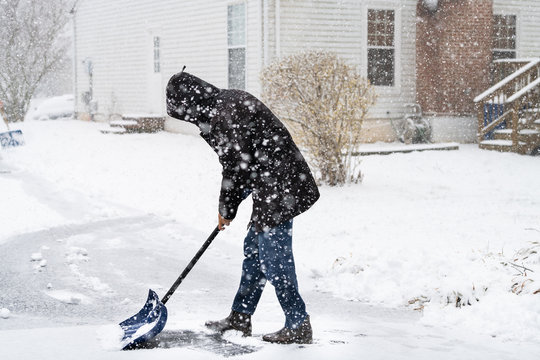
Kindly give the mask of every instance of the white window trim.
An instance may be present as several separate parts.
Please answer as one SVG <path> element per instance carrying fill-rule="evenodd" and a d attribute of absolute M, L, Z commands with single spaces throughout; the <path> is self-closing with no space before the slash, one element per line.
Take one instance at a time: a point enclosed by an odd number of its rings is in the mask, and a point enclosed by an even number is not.
<path fill-rule="evenodd" d="M 518 9 L 513 10 L 515 11 L 495 11 L 493 12 L 493 16 L 497 15 L 504 16 L 512 15 L 516 16 L 516 36 L 515 45 L 516 45 L 515 49 L 512 50 L 516 52 L 516 59 L 520 59 L 520 40 L 522 37 L 521 31 L 520 10 Z M 513 51 L 510 49 L 492 49 L 492 53 L 494 51 Z"/>
<path fill-rule="evenodd" d="M 227 53 L 226 57 L 227 61 L 227 75 L 226 80 L 227 84 L 227 88 L 229 88 L 229 75 L 228 71 L 229 65 L 229 49 L 245 48 L 245 61 L 244 66 L 245 72 L 244 76 L 245 86 L 246 91 L 248 87 L 248 54 L 249 56 L 248 47 L 248 19 L 247 21 L 248 13 L 248 1 L 244 0 L 236 1 L 230 1 L 226 3 L 225 10 L 226 17 L 225 26 L 225 32 L 227 35 L 225 38 L 226 44 Z M 239 45 L 233 46 L 228 45 L 228 8 L 231 5 L 235 5 L 237 4 L 244 4 L 244 16 L 245 42 L 243 46 Z"/>
<path fill-rule="evenodd" d="M 394 34 L 394 54 L 395 58 L 394 69 L 394 86 L 385 86 L 373 85 L 379 94 L 401 94 L 401 80 L 402 64 L 401 59 L 402 15 L 401 8 L 399 5 L 399 0 L 394 2 L 369 3 L 362 6 L 362 34 L 361 54 L 362 58 L 361 65 L 361 73 L 363 77 L 367 78 L 368 60 L 368 48 L 389 48 L 387 47 L 368 46 L 368 9 L 377 10 L 393 10 L 395 15 Z"/>

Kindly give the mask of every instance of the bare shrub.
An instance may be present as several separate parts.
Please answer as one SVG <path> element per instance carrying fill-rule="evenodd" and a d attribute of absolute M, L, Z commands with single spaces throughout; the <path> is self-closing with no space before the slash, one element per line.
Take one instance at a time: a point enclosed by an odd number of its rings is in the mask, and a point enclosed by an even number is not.
<path fill-rule="evenodd" d="M 319 51 L 309 51 L 288 56 L 266 67 L 261 74 L 263 88 L 262 97 L 267 104 L 286 124 L 300 146 L 308 151 L 307 157 L 315 171 L 315 175 L 320 182 L 333 186 L 361 180 L 361 173 L 358 168 L 358 158 L 354 156 L 355 147 L 359 144 L 362 124 L 370 107 L 375 101 L 375 93 L 368 81 L 360 76 L 354 67 L 348 65 L 334 53 Z"/>
<path fill-rule="evenodd" d="M 516 272 L 517 272 L 512 280 L 511 291 L 516 294 L 540 294 L 540 277 L 539 273 L 540 267 L 540 242 L 534 241 L 528 246 L 519 250 L 513 257 L 512 261 L 503 262 L 502 264 L 511 268 Z"/>
<path fill-rule="evenodd" d="M 52 0 L 48 1 L 36 0 L 0 0 L 0 100 L 4 101 L 7 120 L 11 122 L 22 121 L 28 109 L 30 101 L 39 86 L 49 74 L 62 64 L 70 44 L 61 37 L 69 19 L 68 14 L 69 9 L 68 0 Z"/>

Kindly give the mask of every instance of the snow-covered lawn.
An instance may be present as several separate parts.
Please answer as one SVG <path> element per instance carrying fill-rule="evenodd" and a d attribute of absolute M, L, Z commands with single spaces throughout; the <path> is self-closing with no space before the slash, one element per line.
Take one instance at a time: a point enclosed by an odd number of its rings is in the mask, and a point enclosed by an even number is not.
<path fill-rule="evenodd" d="M 260 339 L 260 334 L 280 328 L 283 316 L 269 284 L 254 320 L 254 338 L 244 339 L 232 334 L 226 338 L 247 352 L 239 358 L 304 358 L 381 359 L 414 358 L 535 359 L 540 350 L 540 294 L 533 294 L 540 289 L 540 158 L 478 150 L 475 145 L 461 145 L 458 151 L 366 156 L 362 163 L 364 183 L 336 188 L 321 187 L 321 200 L 309 211 L 295 220 L 294 243 L 300 286 L 312 318 L 316 343 L 306 347 L 266 345 Z M 113 335 L 108 327 L 132 315 L 142 306 L 148 287 L 163 295 L 215 226 L 221 168 L 213 151 L 199 137 L 167 133 L 126 135 L 103 135 L 97 130 L 101 124 L 73 121 L 27 122 L 21 125 L 27 145 L 0 153 L 0 191 L 3 199 L 0 211 L 0 358 L 39 358 L 138 359 L 150 356 L 160 358 L 205 358 L 226 356 L 205 339 L 161 349 L 120 352 L 109 346 Z M 166 329 L 171 337 L 190 331 L 206 336 L 203 321 L 226 316 L 239 280 L 243 238 L 252 205 L 248 198 L 230 228 L 220 235 L 167 305 L 170 315 Z"/>

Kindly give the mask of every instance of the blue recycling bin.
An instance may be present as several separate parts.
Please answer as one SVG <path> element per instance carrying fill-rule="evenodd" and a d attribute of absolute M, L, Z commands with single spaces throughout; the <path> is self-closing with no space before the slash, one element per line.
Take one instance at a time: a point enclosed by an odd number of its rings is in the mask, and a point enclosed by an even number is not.
<path fill-rule="evenodd" d="M 13 147 L 24 145 L 24 139 L 23 134 L 21 130 L 11 130 L 13 131 L 9 131 L 0 133 L 0 144 L 2 148 Z"/>

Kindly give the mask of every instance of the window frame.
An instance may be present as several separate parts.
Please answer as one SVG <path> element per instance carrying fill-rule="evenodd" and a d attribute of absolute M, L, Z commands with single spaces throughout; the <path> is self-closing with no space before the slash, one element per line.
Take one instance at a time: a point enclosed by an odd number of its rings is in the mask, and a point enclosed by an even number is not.
<path fill-rule="evenodd" d="M 515 57 L 511 58 L 497 58 L 500 59 L 518 59 L 518 39 L 520 38 L 519 31 L 519 16 L 517 12 L 511 13 L 500 13 L 494 12 L 492 16 L 493 22 L 493 30 L 491 38 L 492 42 L 491 51 L 494 61 L 495 59 L 494 54 L 497 52 L 501 53 L 504 52 L 513 52 Z M 495 26 L 495 16 L 507 17 L 512 16 L 515 18 L 515 32 L 514 47 L 513 49 L 507 48 L 495 48 L 495 38 L 494 34 Z"/>
<path fill-rule="evenodd" d="M 401 47 L 402 41 L 401 37 L 402 33 L 402 14 L 399 1 L 387 1 L 380 4 L 372 3 L 364 4 L 362 11 L 362 22 L 363 36 L 361 48 L 362 56 L 363 60 L 361 70 L 362 75 L 367 79 L 368 75 L 369 58 L 368 57 L 368 50 L 377 47 L 368 45 L 368 37 L 369 33 L 368 24 L 368 18 L 369 10 L 394 10 L 394 83 L 392 86 L 378 85 L 373 85 L 379 93 L 392 94 L 401 94 L 401 74 L 402 70 Z"/>
<path fill-rule="evenodd" d="M 225 8 L 226 14 L 225 28 L 226 34 L 226 43 L 227 55 L 226 53 L 227 61 L 227 88 L 230 88 L 230 49 L 244 49 L 244 89 L 239 90 L 246 90 L 248 82 L 247 70 L 248 48 L 247 44 L 248 42 L 248 33 L 247 22 L 248 6 L 247 1 L 243 0 L 241 1 L 231 1 L 227 3 Z M 236 5 L 240 5 L 243 4 L 244 8 L 244 45 L 229 45 L 229 8 Z"/>
<path fill-rule="evenodd" d="M 368 58 L 367 65 L 368 80 L 370 76 L 370 53 L 373 51 L 379 51 L 391 53 L 391 60 L 390 62 L 392 71 L 391 76 L 386 76 L 382 78 L 374 78 L 380 83 L 372 85 L 379 86 L 393 87 L 395 84 L 395 75 L 396 71 L 395 66 L 396 59 L 395 48 L 395 17 L 396 15 L 394 10 L 378 9 L 372 9 L 368 8 L 368 33 L 367 54 Z M 370 33 L 370 12 L 375 15 L 375 22 L 371 23 L 376 28 L 383 26 L 385 31 L 391 26 L 392 32 L 383 32 L 379 33 L 377 29 L 375 29 L 375 33 Z M 389 13 L 391 13 L 392 18 L 391 22 L 385 22 L 384 20 Z M 370 44 L 371 37 L 375 38 L 375 44 Z M 378 18 L 383 14 L 383 21 L 379 23 Z M 385 82 L 389 79 L 388 84 L 380 84 Z M 385 43 L 389 41 L 386 40 L 390 40 L 390 45 Z M 381 42 L 385 44 L 380 44 Z"/>
<path fill-rule="evenodd" d="M 161 62 L 161 37 L 158 35 L 153 35 L 152 37 L 153 59 L 153 65 L 154 73 L 157 74 L 161 73 L 162 69 Z M 156 44 L 156 39 L 157 41 L 157 47 Z"/>

